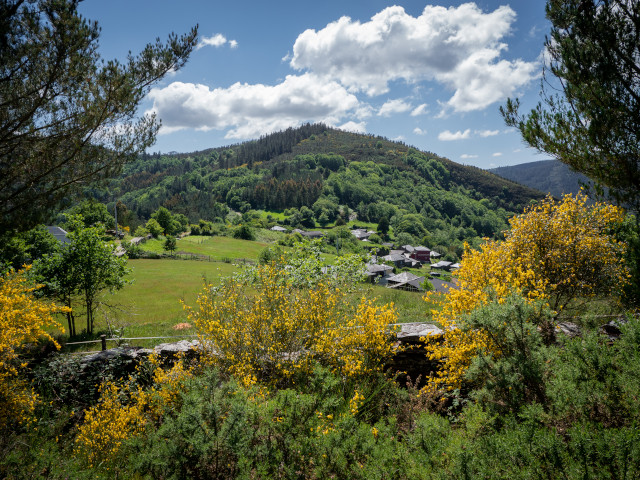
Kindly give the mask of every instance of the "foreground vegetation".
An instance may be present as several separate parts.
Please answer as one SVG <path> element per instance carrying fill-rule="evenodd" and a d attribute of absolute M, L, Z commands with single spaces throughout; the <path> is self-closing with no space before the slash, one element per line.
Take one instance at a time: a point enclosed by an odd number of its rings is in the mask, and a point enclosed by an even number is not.
<path fill-rule="evenodd" d="M 2 394 L 9 409 L 3 415 L 0 474 L 9 478 L 401 478 L 634 478 L 640 475 L 640 403 L 636 395 L 640 387 L 640 320 L 632 315 L 623 315 L 619 301 L 628 273 L 621 259 L 627 244 L 618 236 L 623 220 L 619 210 L 605 205 L 586 206 L 584 197 L 568 197 L 559 205 L 550 199 L 514 220 L 504 242 L 488 242 L 481 251 L 468 251 L 460 275 L 460 290 L 452 293 L 434 317 L 448 327 L 440 343 L 428 344 L 440 367 L 429 377 L 398 384 L 386 366 L 394 352 L 389 325 L 397 322 L 396 308 L 361 297 L 351 280 L 360 263 L 356 255 L 336 258 L 334 276 L 322 274 L 319 248 L 285 251 L 283 258 L 239 272 L 218 284 L 207 283 L 187 313 L 204 348 L 199 357 L 188 356 L 167 361 L 152 356 L 135 365 L 127 356 L 84 366 L 76 356 L 47 355 L 56 346 L 50 343 L 25 351 L 19 347 L 45 329 L 50 316 L 28 317 L 28 309 L 4 309 L 1 317 L 6 324 L 31 318 L 32 330 L 28 338 L 1 338 L 20 355 L 2 356 Z M 617 314 L 618 341 L 602 336 L 597 318 L 585 318 L 584 298 L 597 298 Z M 6 299 L 29 297 L 35 308 L 54 313 L 57 306 L 32 298 L 33 290 L 14 272 L 2 278 L 2 294 Z M 138 279 L 178 275 L 182 260 L 136 260 L 133 265 L 159 266 Z M 581 334 L 572 339 L 555 330 L 562 316 L 573 315 Z M 592 256 L 592 249 L 602 253 L 605 244 L 611 256 Z M 230 264 L 197 262 L 218 267 Z M 526 254 L 516 252 L 526 243 Z M 565 244 L 575 247 L 569 256 Z M 493 267 L 496 256 L 504 262 Z"/>

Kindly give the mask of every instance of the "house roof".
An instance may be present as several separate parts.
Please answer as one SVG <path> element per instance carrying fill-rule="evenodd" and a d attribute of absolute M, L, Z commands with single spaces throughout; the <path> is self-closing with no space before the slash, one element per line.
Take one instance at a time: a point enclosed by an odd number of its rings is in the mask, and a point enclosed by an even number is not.
<path fill-rule="evenodd" d="M 388 280 L 389 282 L 400 283 L 407 283 L 418 280 L 421 282 L 424 281 L 425 277 L 420 277 L 413 274 L 409 272 L 402 272 L 402 273 L 389 277 Z"/>
<path fill-rule="evenodd" d="M 414 251 L 416 249 L 413 246 L 409 245 L 403 245 L 402 247 L 404 250 L 405 251 L 410 253 Z"/>
<path fill-rule="evenodd" d="M 384 261 L 396 262 L 405 260 L 405 258 L 403 255 L 397 254 L 392 254 L 382 257 Z"/>
<path fill-rule="evenodd" d="M 393 270 L 393 267 L 392 267 L 388 265 L 376 264 L 372 264 L 367 266 L 367 268 L 368 272 L 375 273 L 384 272 Z"/>
<path fill-rule="evenodd" d="M 59 227 L 55 226 L 46 226 L 46 228 L 50 234 L 52 234 L 59 242 L 64 244 L 66 243 L 70 243 L 70 241 L 65 230 Z"/>
<path fill-rule="evenodd" d="M 442 256 L 441 254 L 436 251 L 434 251 L 432 250 L 430 254 L 432 258 L 433 257 L 436 258 Z"/>
<path fill-rule="evenodd" d="M 440 293 L 447 293 L 451 289 L 457 289 L 458 287 L 455 282 L 448 282 L 438 279 L 430 279 L 429 281 L 433 286 L 435 292 Z"/>
<path fill-rule="evenodd" d="M 452 264 L 452 262 L 444 261 L 440 261 L 435 264 L 433 264 L 432 263 L 431 268 L 446 268 L 451 266 Z"/>
<path fill-rule="evenodd" d="M 430 249 L 426 247 L 422 246 L 418 246 L 413 249 L 417 252 L 430 252 Z"/>

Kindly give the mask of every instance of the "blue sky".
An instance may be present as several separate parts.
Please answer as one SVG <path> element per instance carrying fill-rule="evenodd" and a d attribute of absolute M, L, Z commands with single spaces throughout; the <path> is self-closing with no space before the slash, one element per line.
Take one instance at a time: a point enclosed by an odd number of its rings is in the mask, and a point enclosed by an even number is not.
<path fill-rule="evenodd" d="M 518 97 L 526 111 L 538 102 L 544 35 L 549 31 L 542 0 L 518 1 L 511 4 L 495 1 L 458 2 L 312 1 L 307 0 L 266 2 L 237 0 L 232 3 L 198 0 L 177 1 L 161 0 L 87 0 L 79 5 L 81 14 L 101 24 L 100 51 L 103 57 L 124 59 L 128 52 L 136 53 L 158 37 L 165 39 L 170 32 L 183 33 L 199 23 L 200 43 L 183 69 L 167 76 L 151 92 L 141 106 L 141 112 L 156 112 L 164 125 L 151 151 L 186 152 L 233 144 L 302 123 L 322 121 L 335 127 L 397 139 L 464 164 L 488 168 L 546 159 L 524 145 L 516 131 L 506 128 L 497 108 L 509 97 Z"/>

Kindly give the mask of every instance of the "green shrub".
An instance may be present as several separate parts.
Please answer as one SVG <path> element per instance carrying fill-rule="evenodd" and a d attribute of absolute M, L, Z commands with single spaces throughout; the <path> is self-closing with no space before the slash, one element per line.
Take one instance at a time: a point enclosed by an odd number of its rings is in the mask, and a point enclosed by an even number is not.
<path fill-rule="evenodd" d="M 236 228 L 233 232 L 233 238 L 239 239 L 250 240 L 255 240 L 255 235 L 252 229 L 248 225 L 244 224 Z"/>
<path fill-rule="evenodd" d="M 480 330 L 486 332 L 492 345 L 490 350 L 481 350 L 466 374 L 466 378 L 475 388 L 470 395 L 495 413 L 517 412 L 522 406 L 532 403 L 545 404 L 546 398 L 544 377 L 546 361 L 548 356 L 539 327 L 547 330 L 552 321 L 552 314 L 548 307 L 539 302 L 533 304 L 518 295 L 513 295 L 501 303 L 496 301 L 475 310 L 463 317 L 460 323 L 463 330 Z"/>

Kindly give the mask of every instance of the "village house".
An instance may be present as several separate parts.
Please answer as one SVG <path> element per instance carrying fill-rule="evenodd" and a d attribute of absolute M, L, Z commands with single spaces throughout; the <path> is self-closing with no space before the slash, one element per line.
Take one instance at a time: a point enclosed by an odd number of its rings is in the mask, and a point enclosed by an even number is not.
<path fill-rule="evenodd" d="M 423 291 L 422 283 L 425 281 L 425 277 L 421 276 L 417 276 L 411 273 L 407 272 L 403 272 L 401 273 L 387 278 L 387 288 L 393 288 L 416 292 Z"/>
<path fill-rule="evenodd" d="M 410 256 L 413 259 L 423 263 L 430 263 L 430 249 L 426 247 L 420 246 L 416 246 Z"/>
<path fill-rule="evenodd" d="M 440 261 L 436 263 L 431 265 L 431 269 L 440 269 L 448 271 L 451 269 L 452 262 L 444 261 Z"/>
<path fill-rule="evenodd" d="M 47 231 L 56 238 L 59 242 L 63 244 L 70 243 L 70 241 L 65 230 L 59 227 L 55 226 L 46 226 Z"/>
<path fill-rule="evenodd" d="M 382 279 L 390 275 L 393 271 L 393 267 L 383 264 L 368 264 L 367 267 L 367 273 L 366 271 L 367 280 L 371 283 L 380 283 L 380 279 Z M 386 280 L 385 282 L 381 282 L 386 285 Z"/>
<path fill-rule="evenodd" d="M 354 229 L 350 231 L 352 232 L 351 233 L 356 239 L 364 241 L 369 239 L 368 238 L 372 235 L 376 233 L 376 232 L 370 230 L 362 229 Z"/>

